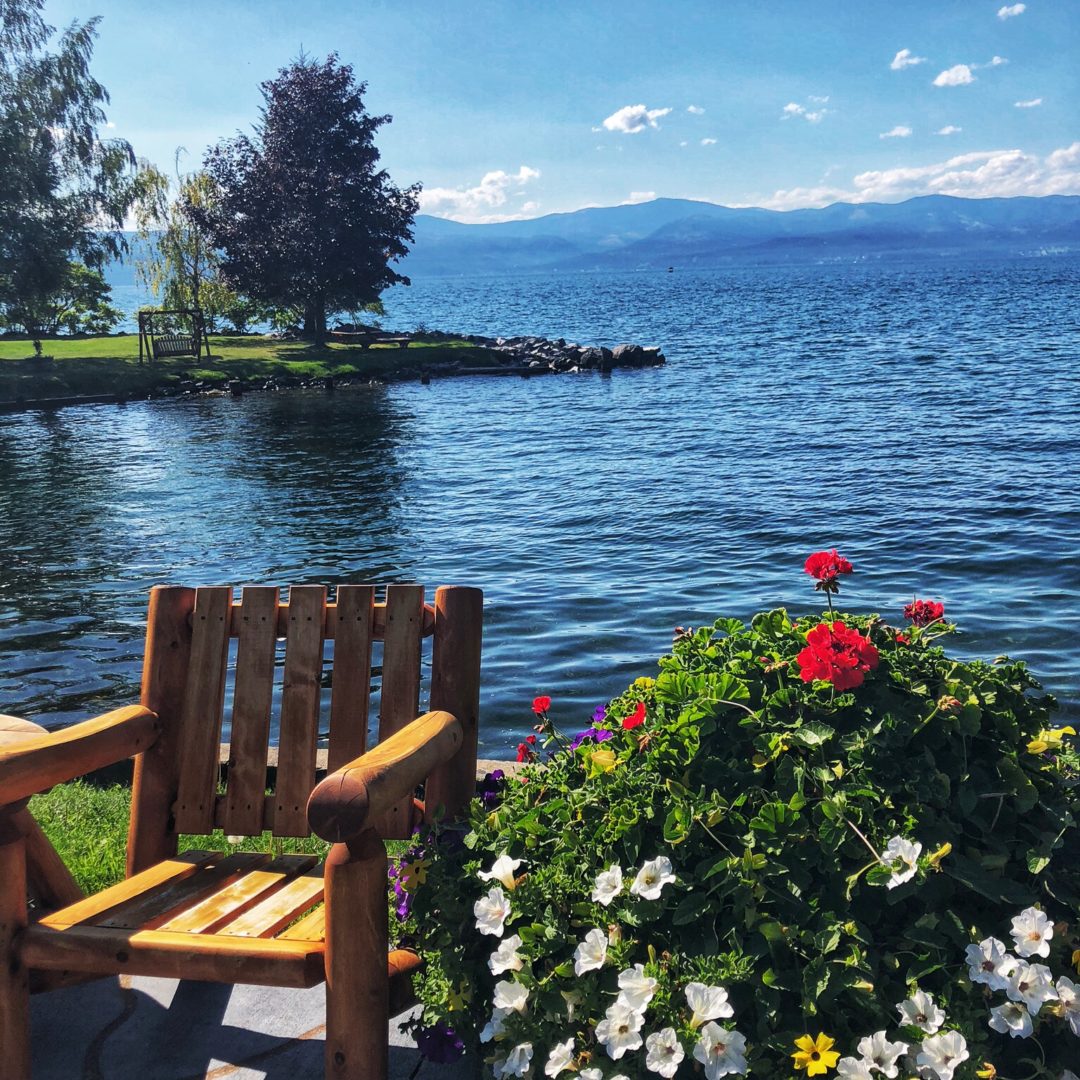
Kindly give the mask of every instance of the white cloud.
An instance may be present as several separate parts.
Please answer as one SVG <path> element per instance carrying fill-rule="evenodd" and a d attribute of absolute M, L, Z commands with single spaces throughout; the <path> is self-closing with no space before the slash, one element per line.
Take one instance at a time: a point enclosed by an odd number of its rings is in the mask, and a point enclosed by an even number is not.
<path fill-rule="evenodd" d="M 717 141 L 715 138 L 706 137 L 701 139 L 700 144 L 702 146 L 706 146 L 715 145 Z"/>
<path fill-rule="evenodd" d="M 687 108 L 687 112 L 696 115 L 701 115 L 705 113 L 705 109 L 701 107 L 694 105 L 689 105 Z"/>
<path fill-rule="evenodd" d="M 937 87 L 966 85 L 975 81 L 975 77 L 972 73 L 970 66 L 963 64 L 958 64 L 943 71 L 934 79 L 933 85 Z"/>
<path fill-rule="evenodd" d="M 625 106 L 603 120 L 603 127 L 608 130 L 631 134 L 639 132 L 648 127 L 657 128 L 659 119 L 669 114 L 673 110 L 669 108 L 657 109 L 649 109 L 643 104 Z"/>
<path fill-rule="evenodd" d="M 790 102 L 783 107 L 781 119 L 790 119 L 797 116 L 801 117 L 810 123 L 819 123 L 831 110 L 823 108 L 816 110 L 809 110 L 804 106 L 795 102 Z M 828 96 L 823 97 L 809 96 L 808 101 L 819 104 L 824 104 L 829 100 Z"/>
<path fill-rule="evenodd" d="M 1008 64 L 1009 61 L 1005 58 L 997 55 L 994 55 L 991 60 L 984 64 L 971 65 L 974 69 L 982 68 L 992 68 Z"/>
<path fill-rule="evenodd" d="M 1010 5 L 1002 6 L 997 13 L 997 17 L 1002 20 L 1017 16 L 1023 13 L 1026 9 L 1026 4 L 1021 2 Z"/>
<path fill-rule="evenodd" d="M 1017 101 L 1014 103 L 1014 107 L 1027 109 L 1037 107 L 1041 105 L 1044 100 L 1040 97 L 1023 101 Z"/>
<path fill-rule="evenodd" d="M 485 213 L 506 206 L 509 196 L 525 194 L 520 188 L 541 176 L 539 171 L 523 164 L 516 173 L 508 173 L 502 170 L 488 172 L 475 187 L 455 188 L 436 187 L 424 189 L 419 196 L 421 212 L 471 223 L 477 223 L 511 219 L 526 211 L 529 203 L 524 204 L 518 213 Z"/>
<path fill-rule="evenodd" d="M 891 70 L 899 70 L 926 62 L 927 58 L 913 55 L 910 49 L 904 48 L 897 52 L 890 64 Z"/>
<path fill-rule="evenodd" d="M 1016 149 L 981 151 L 956 156 L 935 164 L 863 172 L 853 177 L 851 188 L 827 186 L 781 190 L 759 204 L 767 208 L 786 209 L 826 205 L 839 201 L 855 203 L 900 201 L 920 195 L 939 194 L 972 198 L 1080 194 L 1080 145 L 1079 141 L 1043 157 Z"/>
<path fill-rule="evenodd" d="M 656 191 L 632 191 L 626 200 L 620 205 L 630 205 L 647 202 L 654 200 L 657 196 Z"/>
<path fill-rule="evenodd" d="M 962 128 L 958 126 L 949 124 L 943 127 L 936 132 L 937 135 L 942 136 L 946 136 L 958 133 L 962 131 Z"/>
<path fill-rule="evenodd" d="M 684 140 L 680 141 L 679 145 L 680 147 L 684 147 L 688 146 L 688 141 Z"/>
<path fill-rule="evenodd" d="M 812 103 L 821 104 L 825 104 L 830 100 L 828 95 L 823 96 L 809 95 L 807 100 Z"/>
<path fill-rule="evenodd" d="M 896 125 L 889 131 L 879 135 L 879 139 L 898 138 L 905 138 L 912 135 L 912 128 L 905 125 Z"/>

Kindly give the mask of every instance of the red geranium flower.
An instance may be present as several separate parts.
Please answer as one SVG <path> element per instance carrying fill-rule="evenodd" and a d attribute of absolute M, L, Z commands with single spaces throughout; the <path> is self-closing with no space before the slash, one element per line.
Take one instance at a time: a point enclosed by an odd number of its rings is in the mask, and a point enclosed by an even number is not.
<path fill-rule="evenodd" d="M 622 720 L 622 727 L 628 730 L 644 724 L 645 716 L 646 711 L 644 703 L 639 701 L 636 705 L 634 712 Z"/>
<path fill-rule="evenodd" d="M 534 748 L 537 741 L 536 734 L 527 736 L 517 749 L 517 762 L 532 762 L 536 757 L 536 753 Z"/>
<path fill-rule="evenodd" d="M 840 574 L 851 574 L 853 570 L 852 564 L 844 558 L 838 555 L 836 549 L 811 554 L 806 560 L 804 567 L 804 571 L 823 583 L 833 583 Z"/>
<path fill-rule="evenodd" d="M 541 715 L 547 712 L 551 705 L 552 697 L 544 695 L 534 698 L 532 705 L 532 710 L 536 715 Z"/>
<path fill-rule="evenodd" d="M 799 665 L 801 680 L 809 682 L 817 679 L 830 682 L 839 690 L 853 689 L 863 683 L 865 672 L 875 669 L 879 661 L 878 651 L 870 641 L 855 630 L 838 621 L 831 624 L 824 622 L 813 628 L 807 635 L 807 647 L 799 653 L 796 659 Z"/>
<path fill-rule="evenodd" d="M 938 602 L 915 599 L 911 604 L 906 605 L 903 611 L 904 617 L 910 620 L 915 626 L 924 627 L 943 618 L 944 614 L 943 604 Z"/>

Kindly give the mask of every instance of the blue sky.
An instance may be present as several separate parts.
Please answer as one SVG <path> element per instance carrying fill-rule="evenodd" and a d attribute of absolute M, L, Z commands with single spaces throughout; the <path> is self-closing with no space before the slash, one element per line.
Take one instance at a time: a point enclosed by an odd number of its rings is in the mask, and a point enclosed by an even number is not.
<path fill-rule="evenodd" d="M 669 0 L 659 3 L 571 0 L 304 0 L 157 0 L 46 0 L 46 18 L 55 25 L 102 15 L 93 73 L 112 93 L 109 121 L 140 155 L 168 168 L 179 145 L 188 149 L 187 168 L 198 164 L 207 145 L 252 125 L 261 100 L 258 85 L 303 50 L 316 57 L 335 50 L 368 84 L 368 107 L 394 117 L 376 140 L 395 183 L 423 183 L 423 211 L 464 221 L 497 220 L 668 196 L 787 209 L 840 201 L 892 201 L 934 192 L 967 196 L 1080 194 L 1080 1 L 1060 0 L 1005 4 L 998 0 Z"/>

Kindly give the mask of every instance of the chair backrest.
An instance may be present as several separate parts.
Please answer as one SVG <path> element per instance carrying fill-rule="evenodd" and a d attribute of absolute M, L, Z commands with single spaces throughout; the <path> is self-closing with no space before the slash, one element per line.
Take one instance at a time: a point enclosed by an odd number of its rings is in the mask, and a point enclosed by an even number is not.
<path fill-rule="evenodd" d="M 482 594 L 474 588 L 444 587 L 436 591 L 435 604 L 426 604 L 422 585 L 389 585 L 381 602 L 370 585 L 338 585 L 332 599 L 326 585 L 290 586 L 283 601 L 277 586 L 245 586 L 235 599 L 233 587 L 157 587 L 151 592 L 141 701 L 160 715 L 163 732 L 153 748 L 137 760 L 129 848 L 129 873 L 172 853 L 179 833 L 206 833 L 220 827 L 228 834 L 309 835 L 306 801 L 315 783 L 319 743 L 326 743 L 328 769 L 336 769 L 366 751 L 371 705 L 376 704 L 380 742 L 419 716 L 422 662 L 426 642 L 432 642 L 431 707 L 455 713 L 467 732 L 462 752 L 429 781 L 427 794 L 454 812 L 469 798 L 475 774 Z M 390 813 L 380 830 L 385 837 L 408 837 L 415 820 L 411 799 Z M 276 783 L 267 795 L 267 769 L 275 717 L 277 734 Z M 228 767 L 223 790 L 220 781 L 220 743 L 228 722 Z M 372 677 L 379 679 L 373 702 Z"/>

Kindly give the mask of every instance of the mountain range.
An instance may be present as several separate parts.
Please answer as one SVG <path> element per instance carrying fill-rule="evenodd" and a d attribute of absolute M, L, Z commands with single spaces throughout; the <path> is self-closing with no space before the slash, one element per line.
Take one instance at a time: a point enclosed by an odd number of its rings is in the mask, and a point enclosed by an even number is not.
<path fill-rule="evenodd" d="M 1080 195 L 973 199 L 931 195 L 896 203 L 833 204 L 824 208 L 780 211 L 757 208 L 733 208 L 702 201 L 666 199 L 487 224 L 466 224 L 427 215 L 417 215 L 411 252 L 396 268 L 412 277 L 451 275 L 685 269 L 768 263 L 850 262 L 857 259 L 936 258 L 986 254 L 1025 256 L 1080 252 Z M 130 262 L 109 266 L 105 276 L 114 285 L 133 285 L 135 274 Z"/>
<path fill-rule="evenodd" d="M 666 199 L 490 224 L 464 224 L 421 214 L 416 218 L 414 246 L 401 268 L 411 276 L 488 273 L 706 268 L 751 263 L 847 261 L 860 257 L 960 256 L 978 253 L 1032 255 L 1063 250 L 1080 251 L 1080 195 L 975 199 L 931 195 L 896 203 L 837 203 L 824 208 L 787 211 L 728 207 L 700 201 Z"/>

